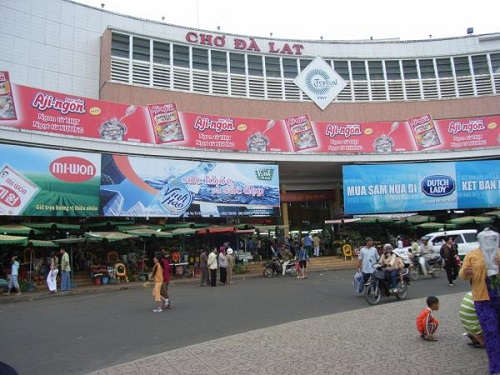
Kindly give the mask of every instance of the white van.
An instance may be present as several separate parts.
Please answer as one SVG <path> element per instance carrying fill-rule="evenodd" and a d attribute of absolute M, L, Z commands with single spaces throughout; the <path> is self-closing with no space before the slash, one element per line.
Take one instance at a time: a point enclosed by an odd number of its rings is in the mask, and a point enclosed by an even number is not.
<path fill-rule="evenodd" d="M 477 238 L 477 230 L 473 229 L 462 229 L 460 230 L 445 230 L 437 232 L 429 233 L 421 238 L 426 238 L 432 243 L 434 250 L 438 253 L 447 236 L 453 237 L 456 244 L 458 248 L 458 254 L 462 259 L 468 251 L 478 248 L 479 244 Z"/>

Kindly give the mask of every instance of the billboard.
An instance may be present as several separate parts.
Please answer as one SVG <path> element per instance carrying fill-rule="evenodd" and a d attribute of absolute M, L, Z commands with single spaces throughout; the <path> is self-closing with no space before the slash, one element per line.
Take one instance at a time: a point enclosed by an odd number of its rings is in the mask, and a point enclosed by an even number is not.
<path fill-rule="evenodd" d="M 174 102 L 167 102 L 140 106 L 102 101 L 13 84 L 7 72 L 0 72 L 0 127 L 4 128 L 56 135 L 100 139 L 104 142 L 130 142 L 174 148 L 185 147 L 203 150 L 216 150 L 259 153 L 347 154 L 386 154 L 434 152 L 446 152 L 460 150 L 471 150 L 500 147 L 499 125 L 500 116 L 477 117 L 453 119 L 434 119 L 430 113 L 394 122 L 341 122 L 334 119 L 324 122 L 315 121 L 306 113 L 292 113 L 281 119 L 263 119 L 211 114 L 182 112 Z"/>
<path fill-rule="evenodd" d="M 102 174 L 100 196 L 102 216 L 159 217 L 259 217 L 280 216 L 279 174 L 278 165 L 217 162 L 203 160 L 199 161 L 150 158 L 102 154 Z"/>
<path fill-rule="evenodd" d="M 453 162 L 414 164 L 356 165 L 343 167 L 343 179 L 344 213 L 349 214 L 369 214 L 456 209 L 500 207 L 500 160 L 486 161 Z"/>
<path fill-rule="evenodd" d="M 101 163 L 100 154 L 94 154 L 77 152 L 26 147 L 0 144 L 0 215 L 53 216 L 97 216 L 99 211 L 99 194 Z"/>

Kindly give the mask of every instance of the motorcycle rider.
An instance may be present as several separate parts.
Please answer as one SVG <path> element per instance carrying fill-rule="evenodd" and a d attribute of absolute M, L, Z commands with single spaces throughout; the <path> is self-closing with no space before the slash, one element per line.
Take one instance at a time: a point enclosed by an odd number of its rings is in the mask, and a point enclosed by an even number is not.
<path fill-rule="evenodd" d="M 401 278 L 401 271 L 404 267 L 404 263 L 402 258 L 395 253 L 392 244 L 386 243 L 383 247 L 384 252 L 379 261 L 385 267 L 385 271 L 390 277 L 390 283 L 389 287 L 392 294 L 397 292 L 396 288 L 398 280 Z"/>
<path fill-rule="evenodd" d="M 436 253 L 431 242 L 429 242 L 429 238 L 427 237 L 422 237 L 421 240 L 422 242 L 420 248 L 420 255 L 419 262 L 421 266 L 424 273 L 425 274 L 427 274 L 429 269 L 429 261 L 432 260 L 436 258 Z"/>

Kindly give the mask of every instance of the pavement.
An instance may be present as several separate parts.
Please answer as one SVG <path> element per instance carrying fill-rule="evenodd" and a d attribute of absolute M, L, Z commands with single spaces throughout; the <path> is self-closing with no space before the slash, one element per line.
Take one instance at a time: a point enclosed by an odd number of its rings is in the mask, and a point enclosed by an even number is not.
<path fill-rule="evenodd" d="M 458 318 L 458 312 L 463 292 L 440 296 L 440 310 L 434 314 L 440 323 L 435 342 L 424 341 L 419 336 L 415 326 L 416 315 L 425 305 L 425 298 L 401 301 L 383 298 L 379 305 L 356 310 L 307 319 L 242 333 L 161 353 L 93 372 L 89 375 L 205 374 L 209 375 L 232 374 L 294 374 L 309 375 L 340 374 L 371 375 L 375 374 L 446 375 L 488 375 L 488 362 L 485 350 L 474 348 L 468 345 Z M 114 285 L 79 288 L 68 293 L 78 294 L 97 292 L 108 292 L 132 288 L 142 288 L 144 283 L 124 283 Z M 52 297 L 64 294 L 50 295 L 46 293 L 26 293 L 20 296 L 0 297 L 0 300 L 17 300 Z M 176 279 L 172 283 L 197 283 L 198 279 Z M 263 277 L 259 274 L 236 275 L 236 278 Z"/>
<path fill-rule="evenodd" d="M 230 336 L 157 354 L 94 372 L 88 375 L 204 374 L 210 375 L 231 374 L 299 374 L 303 375 L 330 374 L 386 374 L 451 375 L 488 374 L 488 363 L 485 350 L 468 346 L 458 319 L 458 308 L 463 297 L 463 292 L 440 296 L 441 308 L 435 315 L 440 321 L 435 343 L 420 339 L 415 327 L 415 317 L 425 304 L 425 299 L 384 302 L 380 305 L 275 326 Z"/>

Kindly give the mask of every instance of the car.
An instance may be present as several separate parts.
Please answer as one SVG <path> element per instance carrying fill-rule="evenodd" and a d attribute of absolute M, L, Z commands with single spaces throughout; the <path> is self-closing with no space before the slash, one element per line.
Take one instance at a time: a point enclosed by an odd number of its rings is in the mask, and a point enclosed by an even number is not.
<path fill-rule="evenodd" d="M 421 239 L 427 239 L 432 243 L 435 253 L 439 255 L 441 247 L 444 243 L 447 236 L 453 237 L 458 249 L 459 258 L 463 259 L 466 253 L 479 247 L 479 244 L 477 238 L 477 230 L 473 229 L 462 229 L 460 230 L 445 230 L 429 233 L 421 237 Z M 408 254 L 411 250 L 410 246 L 393 250 L 404 259 L 405 263 L 409 262 Z"/>
<path fill-rule="evenodd" d="M 422 239 L 427 238 L 432 244 L 435 251 L 439 253 L 442 245 L 445 241 L 444 239 L 448 236 L 453 237 L 458 249 L 459 256 L 463 259 L 466 253 L 470 251 L 479 247 L 479 243 L 477 239 L 477 229 L 461 229 L 459 230 L 446 230 L 435 232 L 429 233 L 422 237 Z"/>

